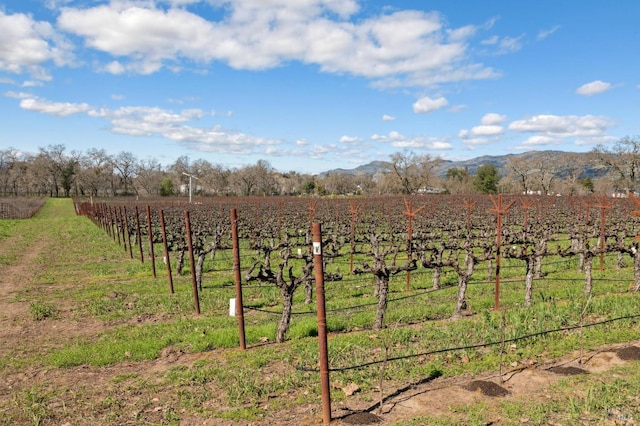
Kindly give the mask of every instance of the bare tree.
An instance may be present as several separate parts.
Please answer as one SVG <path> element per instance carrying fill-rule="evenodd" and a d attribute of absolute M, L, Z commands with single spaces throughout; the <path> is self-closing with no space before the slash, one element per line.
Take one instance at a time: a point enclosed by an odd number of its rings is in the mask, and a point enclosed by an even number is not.
<path fill-rule="evenodd" d="M 41 161 L 46 171 L 48 172 L 51 184 L 50 188 L 52 191 L 51 195 L 60 196 L 60 189 L 65 197 L 70 196 L 71 189 L 74 185 L 75 177 L 79 169 L 80 154 L 76 151 L 72 151 L 67 155 L 65 145 L 58 144 L 56 145 L 50 145 L 46 148 L 39 148 Z"/>
<path fill-rule="evenodd" d="M 231 174 L 231 183 L 237 193 L 244 195 L 270 195 L 278 193 L 276 183 L 275 172 L 270 164 L 264 160 L 260 160 L 254 165 L 242 167 Z"/>
<path fill-rule="evenodd" d="M 137 168 L 137 158 L 132 153 L 123 151 L 111 159 L 112 164 L 117 173 L 120 175 L 120 180 L 122 184 L 123 195 L 127 195 L 130 194 L 130 189 L 137 193 L 136 189 L 133 183 L 133 179 Z"/>
<path fill-rule="evenodd" d="M 80 186 L 84 193 L 88 193 L 93 196 L 105 196 L 113 193 L 114 187 L 114 181 L 113 164 L 111 158 L 104 149 L 90 148 L 80 161 L 80 172 L 78 177 Z"/>
<path fill-rule="evenodd" d="M 626 136 L 615 143 L 610 149 L 602 145 L 597 146 L 592 152 L 595 161 L 597 166 L 605 166 L 610 169 L 610 173 L 618 185 L 620 189 L 631 190 L 635 189 L 637 182 L 640 177 L 640 136 Z"/>
<path fill-rule="evenodd" d="M 405 194 L 413 194 L 428 188 L 433 178 L 435 168 L 442 160 L 427 155 L 417 155 L 412 152 L 397 152 L 391 155 L 391 174 L 392 179 L 399 187 L 401 192 Z"/>
<path fill-rule="evenodd" d="M 524 158 L 517 156 L 513 156 L 506 162 L 505 167 L 507 171 L 507 177 L 516 182 L 518 190 L 525 194 L 531 189 L 531 182 L 533 171 L 533 166 Z"/>
<path fill-rule="evenodd" d="M 135 173 L 136 175 L 134 184 L 148 195 L 151 196 L 159 195 L 163 179 L 165 175 L 159 162 L 155 159 L 151 159 L 149 160 L 142 160 L 137 164 Z M 141 191 L 135 191 L 139 193 Z"/>

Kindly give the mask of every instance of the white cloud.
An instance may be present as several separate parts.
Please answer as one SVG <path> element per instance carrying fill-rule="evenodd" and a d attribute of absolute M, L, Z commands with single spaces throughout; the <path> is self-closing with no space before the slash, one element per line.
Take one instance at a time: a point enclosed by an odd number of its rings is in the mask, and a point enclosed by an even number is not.
<path fill-rule="evenodd" d="M 202 64 L 217 60 L 239 69 L 264 69 L 278 66 L 287 61 L 317 64 L 323 72 L 347 73 L 377 80 L 383 85 L 407 86 L 436 84 L 440 81 L 493 78 L 497 75 L 495 71 L 471 60 L 467 41 L 476 31 L 476 27 L 448 28 L 442 15 L 412 10 L 397 11 L 360 20 L 353 18 L 359 7 L 355 0 L 309 0 L 301 1 L 279 0 L 239 0 L 234 2 L 216 1 L 208 3 L 220 12 L 218 20 L 208 20 L 180 7 L 161 8 L 151 2 L 118 2 L 86 8 L 63 8 L 57 22 L 60 28 L 83 38 L 86 46 L 119 58 L 102 69 L 116 74 L 126 71 L 148 74 L 165 67 L 175 66 L 179 60 L 186 59 Z M 173 0 L 174 5 L 190 2 Z"/>
<path fill-rule="evenodd" d="M 451 112 L 455 112 L 453 113 L 459 112 L 465 109 L 469 108 L 469 106 L 465 104 L 460 104 L 458 105 L 453 106 L 448 110 Z"/>
<path fill-rule="evenodd" d="M 476 126 L 471 129 L 471 134 L 478 136 L 492 136 L 501 135 L 504 131 L 503 127 L 498 125 L 482 125 L 480 126 Z"/>
<path fill-rule="evenodd" d="M 507 117 L 504 115 L 502 115 L 494 113 L 488 113 L 483 116 L 481 120 L 481 124 L 489 126 L 490 125 L 497 125 L 505 122 Z"/>
<path fill-rule="evenodd" d="M 615 122 L 607 117 L 590 115 L 580 116 L 571 115 L 567 116 L 547 115 L 538 115 L 522 120 L 517 120 L 510 123 L 509 130 L 525 133 L 535 133 L 534 137 L 529 138 L 529 145 L 533 143 L 540 144 L 546 140 L 566 139 L 572 139 L 576 145 L 591 145 L 596 144 L 603 140 L 607 140 L 610 138 L 606 134 L 608 128 L 614 126 Z"/>
<path fill-rule="evenodd" d="M 555 26 L 549 29 L 543 30 L 540 31 L 537 36 L 537 39 L 540 40 L 544 39 L 556 32 L 561 27 L 558 25 Z"/>
<path fill-rule="evenodd" d="M 278 140 L 251 136 L 238 131 L 226 129 L 219 125 L 211 127 L 195 127 L 189 122 L 211 115 L 199 109 L 186 109 L 176 112 L 156 107 L 131 106 L 114 109 L 93 107 L 85 103 L 76 103 L 54 102 L 36 98 L 25 93 L 6 92 L 5 96 L 20 99 L 20 107 L 26 110 L 62 117 L 85 112 L 89 117 L 107 120 L 110 124 L 110 130 L 115 133 L 136 136 L 158 136 L 187 145 L 196 150 L 207 152 L 219 152 L 229 154 L 252 154 L 267 146 L 277 145 L 283 143 Z"/>
<path fill-rule="evenodd" d="M 9 91 L 3 95 L 10 98 L 19 99 L 33 98 L 33 95 L 29 93 Z"/>
<path fill-rule="evenodd" d="M 0 71 L 18 74 L 25 72 L 30 73 L 34 78 L 47 81 L 51 78 L 42 66 L 48 62 L 52 62 L 59 66 L 70 64 L 73 59 L 71 55 L 71 46 L 64 38 L 57 34 L 51 24 L 41 21 L 36 21 L 30 16 L 23 14 L 7 14 L 0 8 L 0 28 L 2 28 L 2 35 L 0 39 Z"/>
<path fill-rule="evenodd" d="M 499 42 L 500 38 L 496 35 L 493 36 L 487 39 L 482 40 L 481 43 L 481 44 L 486 45 L 495 45 Z"/>
<path fill-rule="evenodd" d="M 535 135 L 530 137 L 518 145 L 515 149 L 522 150 L 528 150 L 533 149 L 537 147 L 543 146 L 558 145 L 562 143 L 562 139 L 555 138 L 548 136 L 539 135 Z"/>
<path fill-rule="evenodd" d="M 407 137 L 395 131 L 391 131 L 388 135 L 382 135 L 376 134 L 372 135 L 371 139 L 377 142 L 385 143 L 389 143 L 392 147 L 400 149 L 412 149 L 435 150 L 449 150 L 453 148 L 453 146 L 447 139 L 432 138 L 427 138 L 423 136 Z"/>
<path fill-rule="evenodd" d="M 345 136 L 342 136 L 339 141 L 341 143 L 356 143 L 362 141 L 362 139 L 357 137 L 349 136 Z"/>
<path fill-rule="evenodd" d="M 494 50 L 489 50 L 484 54 L 495 55 L 502 55 L 516 52 L 522 49 L 522 39 L 524 38 L 524 34 L 517 37 L 508 37 L 510 36 L 500 37 L 496 35 L 489 38 L 482 40 L 481 43 L 486 46 L 491 46 Z"/>
<path fill-rule="evenodd" d="M 420 114 L 432 112 L 441 108 L 442 108 L 448 104 L 448 101 L 444 97 L 440 97 L 435 99 L 426 96 L 419 99 L 413 104 L 413 112 Z"/>
<path fill-rule="evenodd" d="M 125 96 L 120 94 L 112 94 L 111 97 L 111 99 L 119 101 L 125 99 Z"/>
<path fill-rule="evenodd" d="M 10 78 L 0 77 L 0 84 L 16 85 L 16 82 Z"/>
<path fill-rule="evenodd" d="M 382 120 L 385 121 L 395 121 L 396 119 L 396 117 L 389 115 L 385 114 L 382 116 Z"/>
<path fill-rule="evenodd" d="M 470 131 L 465 129 L 459 131 L 458 137 L 463 140 L 465 146 L 471 149 L 497 141 L 504 133 L 504 127 L 500 124 L 505 123 L 507 116 L 495 113 L 486 113 L 481 119 L 481 125 L 472 127 Z"/>
<path fill-rule="evenodd" d="M 41 81 L 35 80 L 37 81 L 31 80 L 25 80 L 21 85 L 21 87 L 38 87 L 43 86 L 43 82 Z"/>
<path fill-rule="evenodd" d="M 20 107 L 26 110 L 38 112 L 61 117 L 66 117 L 75 114 L 88 111 L 92 108 L 88 104 L 84 103 L 52 102 L 35 98 L 23 98 L 20 103 Z"/>
<path fill-rule="evenodd" d="M 577 94 L 586 96 L 590 96 L 603 93 L 611 89 L 613 87 L 610 83 L 597 80 L 592 82 L 585 84 L 579 87 L 576 91 Z"/>

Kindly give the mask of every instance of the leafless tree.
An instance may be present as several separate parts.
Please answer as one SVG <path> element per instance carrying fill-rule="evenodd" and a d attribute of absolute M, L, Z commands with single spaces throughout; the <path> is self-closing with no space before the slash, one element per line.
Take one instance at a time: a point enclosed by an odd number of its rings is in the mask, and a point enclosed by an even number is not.
<path fill-rule="evenodd" d="M 441 160 L 427 155 L 416 155 L 414 152 L 397 152 L 391 155 L 391 164 L 389 173 L 387 174 L 387 178 L 391 182 L 386 182 L 389 188 L 397 187 L 404 194 L 413 194 L 428 188 L 431 183 L 434 176 L 434 170 Z"/>
<path fill-rule="evenodd" d="M 130 190 L 133 190 L 137 195 L 137 191 L 133 183 L 138 162 L 136 157 L 132 153 L 124 151 L 112 158 L 112 164 L 114 168 L 119 175 L 121 182 L 124 196 L 130 194 Z"/>
<path fill-rule="evenodd" d="M 627 136 L 617 141 L 610 149 L 601 144 L 595 148 L 592 152 L 596 166 L 604 166 L 610 169 L 611 175 L 620 189 L 633 190 L 637 184 L 640 177 L 640 136 Z"/>

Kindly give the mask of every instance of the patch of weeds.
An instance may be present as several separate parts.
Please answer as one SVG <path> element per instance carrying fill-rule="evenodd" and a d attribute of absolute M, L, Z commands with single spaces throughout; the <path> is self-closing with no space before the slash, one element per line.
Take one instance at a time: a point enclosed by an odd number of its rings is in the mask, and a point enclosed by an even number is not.
<path fill-rule="evenodd" d="M 132 379 L 138 378 L 140 376 L 136 373 L 130 373 L 128 374 L 124 374 L 118 375 L 111 381 L 115 384 L 121 383 L 129 380 Z"/>
<path fill-rule="evenodd" d="M 245 408 L 228 410 L 220 414 L 221 418 L 230 420 L 239 421 L 245 420 L 248 421 L 255 421 L 259 420 L 262 416 L 262 411 L 257 408 L 253 407 L 249 407 Z"/>
<path fill-rule="evenodd" d="M 42 425 L 50 416 L 48 407 L 51 397 L 51 392 L 47 392 L 42 387 L 34 386 L 25 390 L 20 394 L 14 396 L 14 402 L 20 409 L 25 419 L 32 425 Z"/>
<path fill-rule="evenodd" d="M 29 311 L 31 316 L 33 320 L 37 321 L 41 321 L 48 318 L 55 318 L 58 316 L 58 312 L 57 308 L 53 305 L 49 303 L 43 302 L 31 302 L 29 305 Z"/>

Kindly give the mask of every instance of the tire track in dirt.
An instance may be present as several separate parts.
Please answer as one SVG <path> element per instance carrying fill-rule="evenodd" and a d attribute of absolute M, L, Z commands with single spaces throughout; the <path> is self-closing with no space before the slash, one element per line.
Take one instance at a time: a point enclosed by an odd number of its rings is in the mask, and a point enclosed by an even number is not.
<path fill-rule="evenodd" d="M 19 255 L 16 262 L 10 265 L 0 267 L 0 302 L 3 308 L 0 321 L 11 321 L 24 315 L 26 303 L 16 301 L 12 301 L 13 295 L 28 286 L 32 279 L 36 269 L 35 260 L 47 245 L 47 241 L 42 239 L 38 239 L 36 244 L 28 245 L 23 253 Z M 1 251 L 6 252 L 6 249 L 20 243 L 21 237 L 12 237 L 4 241 L 2 245 L 5 249 Z"/>

